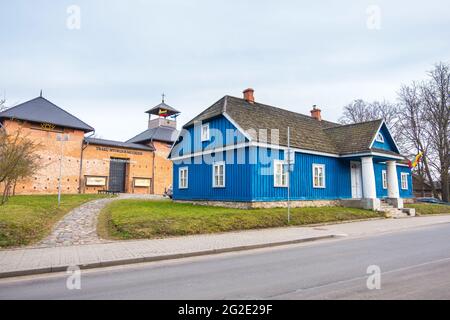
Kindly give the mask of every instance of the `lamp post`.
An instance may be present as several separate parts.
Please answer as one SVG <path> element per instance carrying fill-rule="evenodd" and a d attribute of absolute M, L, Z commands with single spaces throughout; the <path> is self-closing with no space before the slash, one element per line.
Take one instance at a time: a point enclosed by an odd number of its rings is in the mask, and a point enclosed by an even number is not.
<path fill-rule="evenodd" d="M 56 140 L 61 142 L 60 164 L 59 170 L 59 174 L 58 193 L 58 207 L 60 206 L 61 200 L 61 194 L 62 174 L 62 167 L 64 147 L 64 142 L 68 141 L 69 139 L 69 135 L 67 134 L 58 134 Z"/>

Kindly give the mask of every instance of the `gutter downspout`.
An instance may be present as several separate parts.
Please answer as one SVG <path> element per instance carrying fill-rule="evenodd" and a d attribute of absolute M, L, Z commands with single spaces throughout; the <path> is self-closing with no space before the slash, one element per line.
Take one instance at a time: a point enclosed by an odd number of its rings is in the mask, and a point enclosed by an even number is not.
<path fill-rule="evenodd" d="M 153 145 L 154 137 L 155 136 L 157 132 L 160 127 L 157 127 L 150 141 L 150 143 L 152 146 L 154 150 L 153 151 L 153 160 L 152 177 L 152 194 L 155 194 L 155 178 L 155 157 L 156 147 Z"/>
<path fill-rule="evenodd" d="M 153 151 L 152 154 L 153 152 L 152 165 L 152 179 L 151 190 L 151 194 L 154 194 L 154 188 L 155 180 L 154 182 L 155 173 L 154 175 L 155 171 L 155 147 Z"/>
<path fill-rule="evenodd" d="M 89 138 L 96 134 L 94 130 L 93 133 L 87 137 L 83 137 L 82 143 L 81 146 L 80 165 L 79 176 L 79 184 L 78 193 L 81 194 L 82 184 L 82 178 L 83 162 L 83 158 L 84 150 L 88 147 L 89 143 L 87 141 L 85 144 L 85 138 Z"/>

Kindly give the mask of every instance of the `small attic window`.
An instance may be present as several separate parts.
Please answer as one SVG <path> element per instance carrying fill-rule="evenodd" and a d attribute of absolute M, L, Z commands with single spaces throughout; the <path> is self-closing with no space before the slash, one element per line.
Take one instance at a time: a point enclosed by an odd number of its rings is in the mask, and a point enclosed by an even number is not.
<path fill-rule="evenodd" d="M 384 139 L 383 135 L 379 132 L 376 137 L 376 141 L 379 142 L 384 143 Z"/>
<path fill-rule="evenodd" d="M 201 130 L 201 141 L 206 141 L 210 140 L 209 123 L 202 125 Z"/>

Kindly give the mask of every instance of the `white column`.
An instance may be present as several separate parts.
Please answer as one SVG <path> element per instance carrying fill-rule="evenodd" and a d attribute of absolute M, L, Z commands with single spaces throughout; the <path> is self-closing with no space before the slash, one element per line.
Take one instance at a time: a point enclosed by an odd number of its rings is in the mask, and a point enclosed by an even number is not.
<path fill-rule="evenodd" d="M 400 197 L 399 193 L 399 189 L 397 173 L 396 162 L 394 161 L 388 161 L 386 162 L 387 168 L 387 182 L 388 194 L 388 198 L 398 198 Z"/>
<path fill-rule="evenodd" d="M 362 173 L 363 193 L 363 197 L 366 199 L 375 199 L 376 197 L 376 189 L 374 169 L 372 157 L 363 157 L 362 159 L 361 157 L 362 169 Z"/>

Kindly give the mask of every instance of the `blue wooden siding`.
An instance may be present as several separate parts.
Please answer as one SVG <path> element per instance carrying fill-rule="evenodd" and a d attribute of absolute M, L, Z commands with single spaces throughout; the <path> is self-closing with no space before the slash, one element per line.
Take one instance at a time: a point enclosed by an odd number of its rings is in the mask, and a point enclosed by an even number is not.
<path fill-rule="evenodd" d="M 235 127 L 229 120 L 222 116 L 211 119 L 202 123 L 203 124 L 209 124 L 210 136 L 210 140 L 201 142 L 201 129 L 202 125 L 191 126 L 181 133 L 182 141 L 176 145 L 172 153 L 173 157 L 180 156 L 194 152 L 200 152 L 206 149 L 221 147 L 228 145 L 241 143 L 247 141 L 244 135 L 238 130 Z"/>
<path fill-rule="evenodd" d="M 412 190 L 413 190 L 412 182 L 411 171 L 408 167 L 402 166 L 397 166 L 398 183 L 399 187 L 400 195 L 401 198 L 412 198 L 413 194 Z M 386 163 L 374 163 L 374 168 L 376 184 L 376 193 L 378 198 L 383 198 L 388 196 L 387 189 L 383 189 L 382 180 L 382 171 L 386 169 Z M 408 173 L 408 190 L 401 190 L 401 172 L 405 172 Z"/>
<path fill-rule="evenodd" d="M 411 168 L 404 166 L 397 166 L 398 184 L 399 184 L 400 192 L 400 197 L 403 198 L 412 198 L 413 196 L 413 190 Z M 409 174 L 408 175 L 408 190 L 403 190 L 401 187 L 401 172 Z"/>
<path fill-rule="evenodd" d="M 207 200 L 230 201 L 276 201 L 285 200 L 287 196 L 287 187 L 274 187 L 274 180 L 273 159 L 284 160 L 284 151 L 255 148 L 244 148 L 246 164 L 237 164 L 238 151 L 234 151 L 234 164 L 226 164 L 225 188 L 212 188 L 212 164 L 202 163 L 194 164 L 194 159 L 190 159 L 189 163 L 174 163 L 174 189 L 174 200 Z M 301 153 L 296 153 L 294 168 L 291 174 L 291 199 L 296 200 L 334 199 L 351 198 L 350 175 L 350 161 L 335 158 Z M 325 188 L 313 188 L 312 164 L 325 164 Z M 179 167 L 188 167 L 188 189 L 179 189 L 178 184 Z M 224 160 L 225 152 L 216 155 L 217 161 Z M 260 152 L 264 152 L 268 158 L 262 159 Z M 250 157 L 256 157 L 251 164 Z"/>
<path fill-rule="evenodd" d="M 383 136 L 384 140 L 384 142 L 379 142 L 375 140 L 372 147 L 375 148 L 391 151 L 398 152 L 393 139 L 390 134 L 385 124 L 383 124 L 379 132 Z"/>
<path fill-rule="evenodd" d="M 290 176 L 291 181 L 290 186 L 291 199 L 298 200 L 330 199 L 351 198 L 350 167 L 349 161 L 330 157 L 300 153 L 295 153 L 295 164 Z M 261 164 L 259 162 L 253 166 L 253 199 L 256 201 L 277 201 L 286 199 L 288 191 L 286 187 L 274 187 L 274 178 L 273 161 L 269 164 Z M 321 164 L 325 165 L 325 188 L 313 188 L 313 175 L 312 170 L 313 164 Z M 284 152 L 280 150 L 278 159 L 284 160 Z"/>
<path fill-rule="evenodd" d="M 229 201 L 252 201 L 251 190 L 251 175 L 252 171 L 248 162 L 248 151 L 244 150 L 246 156 L 246 160 L 245 164 L 238 164 L 237 159 L 238 155 L 238 151 L 234 150 L 232 154 L 234 158 L 234 164 L 229 163 L 225 165 L 225 188 L 213 188 L 213 162 L 208 164 L 200 161 L 202 159 L 190 159 L 189 163 L 174 164 L 173 168 L 173 196 L 175 200 L 206 200 Z M 179 189 L 179 167 L 188 167 L 188 189 Z M 226 154 L 223 152 L 215 155 L 215 160 L 220 161 L 226 159 Z"/>

